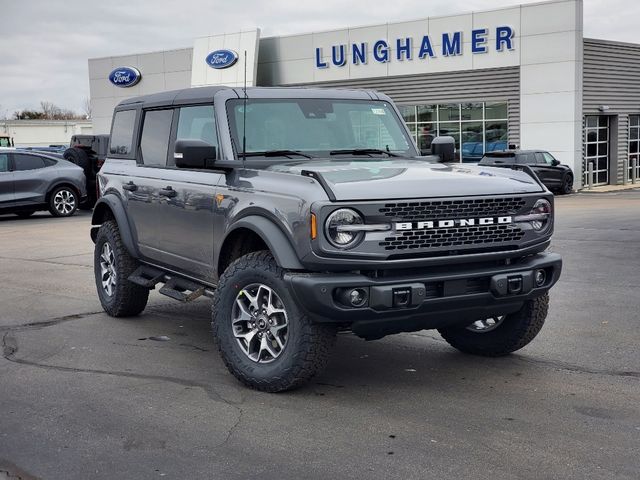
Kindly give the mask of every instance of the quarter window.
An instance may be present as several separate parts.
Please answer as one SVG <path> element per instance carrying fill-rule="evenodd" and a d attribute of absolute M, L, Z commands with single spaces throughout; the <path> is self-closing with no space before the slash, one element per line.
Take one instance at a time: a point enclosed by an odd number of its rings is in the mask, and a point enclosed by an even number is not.
<path fill-rule="evenodd" d="M 135 110 L 116 111 L 114 118 L 110 140 L 110 146 L 109 153 L 117 155 L 129 155 L 131 152 L 133 140 L 136 114 Z"/>
<path fill-rule="evenodd" d="M 143 165 L 163 166 L 167 166 L 167 155 L 173 114 L 173 110 L 157 110 L 153 111 L 147 111 L 144 116 L 144 121 L 140 146 L 142 161 Z"/>
<path fill-rule="evenodd" d="M 19 154 L 14 154 L 14 158 L 15 168 L 16 171 L 23 171 L 39 169 L 44 168 L 45 164 L 43 158 L 31 155 Z"/>
<path fill-rule="evenodd" d="M 8 161 L 8 155 L 6 154 L 0 154 L 0 173 L 5 172 L 7 172 L 9 168 Z"/>

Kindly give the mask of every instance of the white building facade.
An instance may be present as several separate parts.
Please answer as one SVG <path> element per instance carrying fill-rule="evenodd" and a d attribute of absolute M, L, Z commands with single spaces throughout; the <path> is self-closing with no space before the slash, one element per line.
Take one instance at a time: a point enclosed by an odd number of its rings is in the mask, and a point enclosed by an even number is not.
<path fill-rule="evenodd" d="M 465 162 L 477 161 L 485 152 L 516 146 L 525 149 L 545 149 L 574 170 L 577 188 L 585 181 L 589 163 L 593 168 L 595 184 L 618 184 L 630 177 L 638 155 L 640 124 L 640 92 L 631 84 L 640 85 L 640 46 L 583 38 L 583 0 L 559 0 L 480 12 L 288 36 L 260 38 L 260 29 L 195 39 L 194 48 L 89 60 L 91 99 L 95 133 L 109 133 L 113 107 L 124 98 L 167 90 L 208 85 L 243 86 L 246 77 L 247 86 L 316 86 L 375 89 L 389 95 L 398 104 L 419 146 L 429 136 L 446 134 L 455 137 L 458 159 Z M 113 72 L 126 67 L 137 72 L 130 88 L 110 81 Z M 624 74 L 618 86 L 616 72 Z M 608 70 L 603 72 L 599 62 L 605 62 Z"/>

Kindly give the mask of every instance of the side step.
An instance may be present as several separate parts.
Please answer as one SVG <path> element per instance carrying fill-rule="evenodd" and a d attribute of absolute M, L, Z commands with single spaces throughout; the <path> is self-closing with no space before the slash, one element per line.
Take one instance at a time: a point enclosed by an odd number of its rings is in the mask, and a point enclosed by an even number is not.
<path fill-rule="evenodd" d="M 205 288 L 199 284 L 183 279 L 175 277 L 171 277 L 158 292 L 182 302 L 189 302 L 205 294 Z"/>
<path fill-rule="evenodd" d="M 181 302 L 189 302 L 207 293 L 204 286 L 194 282 L 178 277 L 169 277 L 166 273 L 159 269 L 146 265 L 140 265 L 127 279 L 131 282 L 146 288 L 153 289 L 159 283 L 165 283 L 158 292 Z"/>
<path fill-rule="evenodd" d="M 164 281 L 165 273 L 158 269 L 146 265 L 142 265 L 135 270 L 127 279 L 131 282 L 146 288 L 154 289 L 156 284 Z"/>

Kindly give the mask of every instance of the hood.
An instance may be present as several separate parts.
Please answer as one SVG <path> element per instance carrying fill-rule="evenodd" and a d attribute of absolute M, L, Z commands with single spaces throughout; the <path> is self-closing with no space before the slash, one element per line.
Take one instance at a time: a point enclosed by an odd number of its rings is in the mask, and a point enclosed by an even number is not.
<path fill-rule="evenodd" d="M 507 195 L 540 192 L 544 191 L 537 181 L 524 172 L 509 169 L 465 164 L 449 164 L 431 163 L 422 160 L 394 159 L 387 160 L 368 159 L 356 160 L 319 160 L 272 165 L 268 170 L 299 175 L 305 170 L 321 174 L 338 201 L 378 200 L 466 196 Z"/>

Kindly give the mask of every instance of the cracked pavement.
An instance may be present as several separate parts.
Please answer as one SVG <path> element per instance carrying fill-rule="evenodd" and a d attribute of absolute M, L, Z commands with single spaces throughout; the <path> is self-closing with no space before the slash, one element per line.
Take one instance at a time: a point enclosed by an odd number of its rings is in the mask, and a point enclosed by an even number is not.
<path fill-rule="evenodd" d="M 557 199 L 557 222 L 553 248 L 565 257 L 563 276 L 551 296 L 551 310 L 544 329 L 533 343 L 510 357 L 495 359 L 476 358 L 455 352 L 432 330 L 394 336 L 368 343 L 349 335 L 340 335 L 329 368 L 309 385 L 297 391 L 275 395 L 250 391 L 236 382 L 223 365 L 209 331 L 209 301 L 203 298 L 184 306 L 153 292 L 147 310 L 137 319 L 113 319 L 103 314 L 96 296 L 92 268 L 92 244 L 87 233 L 91 217 L 85 212 L 68 219 L 55 219 L 43 213 L 26 220 L 0 215 L 0 479 L 172 478 L 439 479 L 552 479 L 637 479 L 640 468 L 640 348 L 640 299 L 640 191 L 611 194 L 583 194 Z M 169 341 L 153 341 L 164 334 Z"/>

